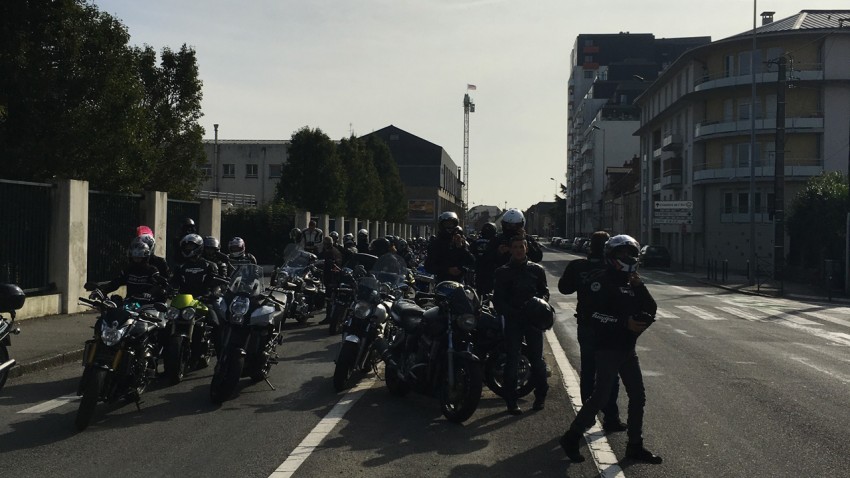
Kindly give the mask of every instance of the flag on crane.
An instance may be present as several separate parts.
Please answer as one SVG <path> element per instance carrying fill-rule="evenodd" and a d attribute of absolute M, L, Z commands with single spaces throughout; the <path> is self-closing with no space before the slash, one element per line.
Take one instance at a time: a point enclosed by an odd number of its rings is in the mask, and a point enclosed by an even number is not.
<path fill-rule="evenodd" d="M 471 84 L 467 84 L 467 90 L 477 90 L 476 85 Z"/>

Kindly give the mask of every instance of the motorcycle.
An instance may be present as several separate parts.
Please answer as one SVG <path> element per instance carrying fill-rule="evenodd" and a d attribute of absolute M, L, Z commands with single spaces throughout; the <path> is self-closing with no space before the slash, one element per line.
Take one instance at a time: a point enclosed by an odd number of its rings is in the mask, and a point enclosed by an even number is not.
<path fill-rule="evenodd" d="M 125 300 L 114 294 L 110 299 L 99 289 L 95 289 L 88 298 L 79 297 L 81 303 L 99 311 L 99 316 L 94 326 L 95 337 L 85 343 L 82 364 L 84 368 L 77 393 L 81 398 L 75 422 L 77 429 L 83 431 L 89 424 L 99 401 L 111 402 L 124 398 L 135 402 L 138 409 L 140 397 L 150 383 L 155 379 L 160 346 L 158 342 L 159 332 L 165 325 L 159 314 L 167 312 L 167 306 L 162 303 L 129 299 Z"/>
<path fill-rule="evenodd" d="M 315 276 L 316 270 L 315 266 L 316 258 L 314 254 L 305 251 L 294 244 L 289 244 L 284 251 L 284 263 L 273 273 L 272 284 L 286 296 L 286 306 L 283 319 L 293 318 L 299 323 L 304 324 L 312 315 L 313 311 L 324 307 L 325 296 L 324 287 L 320 279 Z"/>
<path fill-rule="evenodd" d="M 390 393 L 403 397 L 412 390 L 439 398 L 442 413 L 449 421 L 460 423 L 469 418 L 476 410 L 481 397 L 483 381 L 480 359 L 474 353 L 474 335 L 477 323 L 478 298 L 474 290 L 457 282 L 445 281 L 436 286 L 433 299 L 436 305 L 426 310 L 410 300 L 404 299 L 396 301 L 390 309 L 390 315 L 395 325 L 388 352 L 389 356 L 385 361 L 385 381 Z"/>
<path fill-rule="evenodd" d="M 393 253 L 386 253 L 376 260 L 369 274 L 364 274 L 357 280 L 355 298 L 344 310 L 344 318 L 341 344 L 335 363 L 333 383 L 336 390 L 341 391 L 350 387 L 355 373 L 366 373 L 370 370 L 377 369 L 377 365 L 381 360 L 381 356 L 387 349 L 386 340 L 388 312 L 396 298 L 400 298 L 406 289 L 407 269 L 402 258 Z M 357 270 L 364 270 L 361 263 Z"/>
<path fill-rule="evenodd" d="M 208 320 L 209 314 L 209 308 L 205 301 L 190 294 L 177 294 L 172 298 L 165 316 L 169 324 L 165 330 L 166 335 L 163 362 L 166 377 L 174 384 L 181 382 L 185 373 L 189 370 L 205 368 L 209 365 L 211 358 L 215 352 L 213 337 L 214 327 Z M 221 281 L 230 284 L 227 280 L 221 279 Z"/>
<path fill-rule="evenodd" d="M 264 380 L 273 391 L 275 389 L 268 379 L 271 366 L 277 363 L 276 347 L 282 343 L 281 335 L 283 303 L 275 299 L 264 287 L 262 270 L 257 264 L 238 265 L 232 276 L 224 298 L 228 306 L 227 314 L 222 323 L 224 334 L 222 341 L 222 349 L 213 374 L 210 390 L 210 396 L 213 403 L 220 404 L 234 395 L 241 377 L 248 376 L 255 382 Z"/>
<path fill-rule="evenodd" d="M 476 351 L 482 359 L 484 370 L 484 381 L 489 388 L 500 397 L 504 397 L 503 387 L 504 379 L 504 370 L 507 356 L 505 348 L 504 327 L 501 319 L 493 310 L 489 300 L 491 294 L 486 294 L 479 313 L 474 342 Z M 527 355 L 527 347 L 524 341 L 520 352 L 517 376 L 517 398 L 524 397 L 533 391 L 534 385 L 531 380 L 531 370 L 530 361 Z"/>
<path fill-rule="evenodd" d="M 366 274 L 366 271 L 370 270 L 378 258 L 373 255 L 362 253 L 355 253 L 348 258 L 342 269 L 338 270 L 335 275 L 337 278 L 334 284 L 328 285 L 329 295 L 326 310 L 329 327 L 329 335 L 335 335 L 341 329 L 346 316 L 346 312 L 355 299 L 355 291 L 358 279 Z"/>
<path fill-rule="evenodd" d="M 8 348 L 11 344 L 10 334 L 20 334 L 20 330 L 15 324 L 16 311 L 23 307 L 25 300 L 25 294 L 17 285 L 11 284 L 0 284 L 0 314 L 7 313 L 10 315 L 10 320 L 0 315 L 0 391 L 4 386 L 9 374 L 10 369 L 16 364 L 15 360 L 10 358 Z"/>

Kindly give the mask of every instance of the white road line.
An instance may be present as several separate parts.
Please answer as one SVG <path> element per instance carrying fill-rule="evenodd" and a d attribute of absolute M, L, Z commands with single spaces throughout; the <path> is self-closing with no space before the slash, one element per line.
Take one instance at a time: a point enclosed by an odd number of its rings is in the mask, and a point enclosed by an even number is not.
<path fill-rule="evenodd" d="M 668 311 L 659 308 L 659 309 L 656 310 L 656 316 L 661 318 L 664 319 L 677 319 L 680 317 L 679 316 Z"/>
<path fill-rule="evenodd" d="M 705 310 L 698 307 L 692 306 L 675 306 L 679 309 L 683 310 L 700 318 L 701 319 L 709 321 L 715 321 L 726 320 L 725 318 L 714 315 Z"/>
<path fill-rule="evenodd" d="M 611 449 L 600 423 L 597 418 L 594 424 L 585 434 L 585 438 L 600 475 L 605 478 L 625 478 L 616 456 Z M 582 405 L 579 382 L 576 371 L 571 366 L 554 332 L 550 329 L 545 335 L 564 379 L 564 385 L 573 407 L 576 414 Z"/>
<path fill-rule="evenodd" d="M 850 383 L 850 379 L 842 374 L 831 371 L 817 366 L 811 363 L 808 359 L 802 357 L 793 356 L 789 357 L 789 358 L 815 370 L 827 375 L 833 378 L 837 379 L 845 384 Z"/>
<path fill-rule="evenodd" d="M 659 270 L 655 270 L 652 272 L 654 272 L 670 276 L 674 276 L 675 274 L 668 272 Z"/>
<path fill-rule="evenodd" d="M 816 312 L 802 312 L 805 314 L 828 322 L 847 327 L 850 327 L 850 323 L 845 319 L 841 319 L 832 317 L 822 313 Z"/>
<path fill-rule="evenodd" d="M 372 378 L 360 382 L 357 386 L 345 394 L 326 416 L 322 418 L 319 422 L 302 441 L 290 454 L 288 458 L 271 474 L 269 478 L 290 478 L 340 421 L 348 410 L 355 404 L 376 381 Z"/>
<path fill-rule="evenodd" d="M 556 302 L 556 304 L 559 308 L 564 309 L 572 309 L 576 306 L 574 302 Z"/>
<path fill-rule="evenodd" d="M 655 284 L 660 285 L 668 286 L 671 284 L 656 280 L 655 283 Z"/>
<path fill-rule="evenodd" d="M 695 337 L 687 333 L 687 331 L 682 329 L 674 329 L 674 331 L 684 336 L 690 338 L 692 338 Z"/>
<path fill-rule="evenodd" d="M 759 317 L 742 310 L 734 307 L 724 306 L 717 306 L 717 309 L 721 310 L 730 314 L 749 321 L 758 321 L 762 320 Z"/>
<path fill-rule="evenodd" d="M 822 324 L 800 317 L 795 316 L 775 309 L 765 308 L 761 308 L 762 311 L 770 316 L 780 317 L 781 319 L 795 324 L 809 326 L 821 326 Z"/>
<path fill-rule="evenodd" d="M 67 396 L 63 396 L 34 406 L 17 412 L 21 414 L 40 414 L 60 407 L 68 403 L 78 400 L 81 397 L 74 395 L 69 395 Z"/>
<path fill-rule="evenodd" d="M 689 289 L 681 286 L 670 286 L 670 288 L 678 290 L 685 292 L 693 292 Z"/>

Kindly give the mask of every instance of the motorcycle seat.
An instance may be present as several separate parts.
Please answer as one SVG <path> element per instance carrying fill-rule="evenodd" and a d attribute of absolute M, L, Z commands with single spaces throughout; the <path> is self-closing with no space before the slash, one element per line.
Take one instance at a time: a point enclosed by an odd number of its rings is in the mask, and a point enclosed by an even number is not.
<path fill-rule="evenodd" d="M 399 322 L 402 328 L 408 331 L 414 331 L 418 328 L 425 310 L 412 301 L 404 299 L 395 302 L 391 307 L 391 313 L 399 318 Z"/>

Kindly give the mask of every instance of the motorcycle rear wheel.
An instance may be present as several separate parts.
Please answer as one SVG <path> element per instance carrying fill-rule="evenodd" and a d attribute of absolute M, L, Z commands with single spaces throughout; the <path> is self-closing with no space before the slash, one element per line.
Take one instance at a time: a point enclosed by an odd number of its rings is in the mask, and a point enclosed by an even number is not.
<path fill-rule="evenodd" d="M 485 375 L 484 379 L 489 389 L 499 396 L 504 398 L 504 390 L 503 390 L 505 354 L 491 356 L 485 365 Z M 521 353 L 517 373 L 517 385 L 516 398 L 523 398 L 534 390 L 534 385 L 531 379 L 531 371 L 530 362 L 526 355 Z"/>
<path fill-rule="evenodd" d="M 335 369 L 333 379 L 333 385 L 338 393 L 352 386 L 351 379 L 354 373 L 355 363 L 357 357 L 359 346 L 352 342 L 344 342 L 336 361 Z"/>
<path fill-rule="evenodd" d="M 7 347 L 4 345 L 0 345 L 0 364 L 7 362 L 9 359 L 9 355 Z M 9 375 L 10 369 L 8 368 L 1 372 L 0 373 L 0 389 L 1 391 L 6 382 Z"/>
<path fill-rule="evenodd" d="M 440 393 L 440 403 L 443 415 L 450 421 L 456 423 L 461 423 L 468 419 L 475 412 L 480 401 L 483 385 L 483 380 L 481 368 L 479 364 L 466 360 L 457 360 L 455 364 L 455 371 L 454 388 L 450 390 L 447 378 L 443 380 Z"/>
<path fill-rule="evenodd" d="M 220 404 L 231 398 L 235 392 L 244 367 L 245 357 L 237 352 L 231 352 L 223 356 L 221 361 L 217 363 L 216 370 L 213 376 L 211 384 L 210 393 L 211 401 L 215 404 Z"/>
<path fill-rule="evenodd" d="M 87 381 L 84 386 L 81 400 L 75 420 L 75 425 L 78 431 L 83 431 L 88 427 L 95 411 L 104 384 L 107 371 L 102 369 L 91 370 Z"/>

